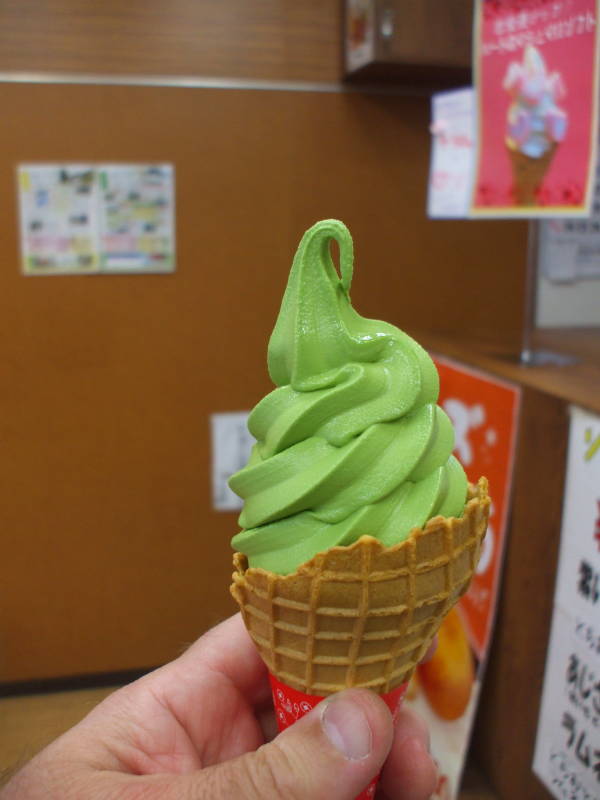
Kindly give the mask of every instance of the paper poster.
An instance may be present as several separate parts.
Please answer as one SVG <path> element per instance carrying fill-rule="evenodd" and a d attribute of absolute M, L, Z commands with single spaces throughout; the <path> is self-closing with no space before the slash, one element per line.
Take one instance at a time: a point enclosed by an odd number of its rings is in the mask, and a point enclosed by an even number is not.
<path fill-rule="evenodd" d="M 427 213 L 430 218 L 465 218 L 469 216 L 472 192 L 473 170 L 475 147 L 474 135 L 475 125 L 475 95 L 472 87 L 440 93 L 432 95 L 431 110 L 432 120 L 431 124 L 432 142 L 431 163 L 429 176 Z"/>
<path fill-rule="evenodd" d="M 439 778 L 434 800 L 451 800 L 458 796 L 462 772 L 467 752 L 493 626 L 509 508 L 521 390 L 514 386 L 445 358 L 434 356 L 441 385 L 439 402 L 453 422 L 456 438 L 455 454 L 464 466 L 470 481 L 476 482 L 482 474 L 489 479 L 492 502 L 490 521 L 479 565 L 469 590 L 447 617 L 440 630 L 437 650 L 431 662 L 419 666 L 409 688 L 405 702 L 423 716 L 430 730 L 432 754 L 438 764 Z"/>
<path fill-rule="evenodd" d="M 598 0 L 480 0 L 476 5 L 474 41 L 474 65 L 478 112 L 477 158 L 472 213 L 476 216 L 502 217 L 584 216 L 589 213 L 595 164 L 597 120 L 598 72 Z"/>
<path fill-rule="evenodd" d="M 106 272 L 170 272 L 175 268 L 175 256 L 173 166 L 168 164 L 118 164 L 112 165 L 90 164 L 22 164 L 18 169 L 22 269 L 26 275 L 79 274 Z"/>
<path fill-rule="evenodd" d="M 593 215 L 587 219 L 557 219 L 540 222 L 538 235 L 537 276 L 535 311 L 535 325 L 540 328 L 577 327 L 600 328 L 600 201 L 595 194 Z"/>
<path fill-rule="evenodd" d="M 596 166 L 595 181 L 591 216 L 583 219 L 561 218 L 539 221 L 538 226 L 537 273 L 537 290 L 535 306 L 535 323 L 537 327 L 600 327 L 600 166 Z"/>
<path fill-rule="evenodd" d="M 539 250 L 538 257 L 540 274 L 552 281 L 557 283 L 600 278 L 600 166 L 597 166 L 594 181 L 591 214 L 587 219 L 556 219 L 539 222 Z"/>
<path fill-rule="evenodd" d="M 374 0 L 346 0 L 346 43 L 345 54 L 347 71 L 351 72 L 373 61 L 375 48 L 375 5 Z"/>
<path fill-rule="evenodd" d="M 99 187 L 101 195 L 99 206 L 99 222 L 101 265 L 103 271 L 165 271 L 174 267 L 174 225 L 173 214 L 174 202 L 173 171 L 171 165 L 116 165 L 101 165 L 98 171 Z"/>
<path fill-rule="evenodd" d="M 18 172 L 23 270 L 26 274 L 48 274 L 64 272 L 96 272 L 100 264 L 97 246 L 97 176 L 92 166 L 80 164 L 63 165 L 25 165 L 20 167 Z"/>
<path fill-rule="evenodd" d="M 213 507 L 220 511 L 230 511 L 241 510 L 243 506 L 243 500 L 229 488 L 228 481 L 230 476 L 247 465 L 255 440 L 248 430 L 247 425 L 249 411 L 215 413 L 210 415 L 212 455 L 212 489 Z"/>
<path fill-rule="evenodd" d="M 554 602 L 554 609 L 534 756 L 533 769 L 554 796 L 562 800 L 597 800 L 600 796 L 600 417 L 577 408 L 572 408 L 560 548 Z"/>

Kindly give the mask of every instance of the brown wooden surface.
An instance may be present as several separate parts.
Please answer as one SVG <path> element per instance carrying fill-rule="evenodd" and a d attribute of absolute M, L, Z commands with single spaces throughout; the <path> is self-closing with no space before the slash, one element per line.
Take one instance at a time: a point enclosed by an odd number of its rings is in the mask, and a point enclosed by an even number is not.
<path fill-rule="evenodd" d="M 189 75 L 287 80 L 337 81 L 341 74 L 341 0 L 201 0 L 171 0 L 167 3 L 155 0 L 134 3 L 115 0 L 4 0 L 0 5 L 0 71 L 30 71 L 152 75 Z"/>
<path fill-rule="evenodd" d="M 500 800 L 549 800 L 550 795 L 534 775 L 531 768 L 533 757 L 553 601 L 562 506 L 568 424 L 566 405 L 561 400 L 527 388 L 523 393 L 513 496 L 512 516 L 507 544 L 498 617 L 472 741 L 472 749 Z"/>
<path fill-rule="evenodd" d="M 295 248 L 304 229 L 321 217 L 336 216 L 346 221 L 355 237 L 357 259 L 353 298 L 360 312 L 410 326 L 418 321 L 434 329 L 497 333 L 507 342 L 518 340 L 521 282 L 525 229 L 520 223 L 432 223 L 424 215 L 428 152 L 428 103 L 425 99 L 336 94 L 108 87 L 1 85 L 0 101 L 5 112 L 0 160 L 3 245 L 0 284 L 0 380 L 2 453 L 0 479 L 3 536 L 0 679 L 10 681 L 151 666 L 173 656 L 182 644 L 234 609 L 227 592 L 231 572 L 229 538 L 236 529 L 236 514 L 211 511 L 209 477 L 209 413 L 250 408 L 270 387 L 265 368 L 266 348 Z M 20 162 L 74 160 L 172 161 L 176 165 L 178 269 L 174 275 L 23 277 L 19 272 L 14 168 Z M 487 306 L 489 292 L 505 307 L 506 329 L 498 330 Z M 479 280 L 482 251 L 490 271 L 486 286 Z"/>
<path fill-rule="evenodd" d="M 377 60 L 392 63 L 446 67 L 470 67 L 473 18 L 473 0 L 394 0 L 390 3 L 386 0 L 377 4 L 379 16 L 384 9 L 392 9 L 392 16 L 394 24 L 392 37 L 383 37 L 378 30 L 376 40 Z"/>

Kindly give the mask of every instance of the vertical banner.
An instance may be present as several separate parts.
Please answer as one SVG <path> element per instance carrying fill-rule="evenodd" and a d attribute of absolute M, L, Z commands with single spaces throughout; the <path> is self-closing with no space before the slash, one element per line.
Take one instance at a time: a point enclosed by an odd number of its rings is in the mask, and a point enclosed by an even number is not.
<path fill-rule="evenodd" d="M 562 800 L 597 800 L 600 796 L 600 417 L 572 407 L 561 538 L 552 624 L 533 765 L 533 769 L 554 796 Z"/>
<path fill-rule="evenodd" d="M 474 66 L 478 111 L 478 145 L 472 214 L 476 216 L 501 217 L 586 216 L 590 209 L 596 149 L 598 82 L 598 0 L 477 0 L 474 34 Z"/>
<path fill-rule="evenodd" d="M 463 465 L 471 483 L 483 475 L 489 479 L 492 502 L 490 520 L 479 565 L 469 590 L 443 622 L 439 634 L 437 651 L 431 661 L 418 667 L 404 701 L 426 719 L 431 735 L 431 749 L 439 770 L 439 778 L 434 800 L 453 800 L 458 794 L 493 626 L 508 516 L 520 401 L 520 388 L 440 356 L 433 356 L 441 379 L 439 402 L 453 422 L 456 437 L 455 454 Z"/>

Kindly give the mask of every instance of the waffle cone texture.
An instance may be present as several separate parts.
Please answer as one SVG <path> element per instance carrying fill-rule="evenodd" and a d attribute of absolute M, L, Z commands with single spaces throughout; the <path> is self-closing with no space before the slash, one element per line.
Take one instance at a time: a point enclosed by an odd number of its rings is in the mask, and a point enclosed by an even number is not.
<path fill-rule="evenodd" d="M 240 607 L 246 627 L 269 671 L 288 686 L 312 695 L 325 696 L 348 687 L 365 687 L 383 695 L 407 681 L 426 652 L 444 617 L 468 587 L 477 565 L 488 520 L 490 503 L 487 480 L 481 477 L 476 486 L 470 486 L 463 516 L 459 518 L 434 517 L 421 529 L 414 529 L 403 542 L 387 548 L 372 536 L 363 536 L 351 545 L 332 548 L 315 556 L 289 575 L 281 576 L 260 568 L 249 568 L 246 556 L 235 552 L 231 592 Z"/>

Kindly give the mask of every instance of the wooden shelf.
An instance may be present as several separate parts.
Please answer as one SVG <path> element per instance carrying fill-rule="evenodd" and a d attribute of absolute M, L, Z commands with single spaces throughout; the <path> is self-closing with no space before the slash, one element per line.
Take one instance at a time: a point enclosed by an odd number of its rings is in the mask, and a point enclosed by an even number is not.
<path fill-rule="evenodd" d="M 519 384 L 546 393 L 568 403 L 572 403 L 600 414 L 600 329 L 581 329 L 550 329 L 538 331 L 534 339 L 534 347 L 565 355 L 573 356 L 578 359 L 575 364 L 560 366 L 551 364 L 536 366 L 528 366 L 519 362 L 511 351 L 498 345 L 453 334 L 447 337 L 422 331 L 411 331 L 412 335 L 424 346 L 431 350 L 484 370 Z"/>
<path fill-rule="evenodd" d="M 346 78 L 352 82 L 384 81 L 406 86 L 420 86 L 432 89 L 464 85 L 470 82 L 473 0 L 403 0 L 370 0 L 370 12 L 368 16 L 373 22 L 373 43 L 371 59 L 356 69 L 347 69 Z M 355 27 L 351 16 L 346 21 L 347 38 L 351 38 Z"/>

